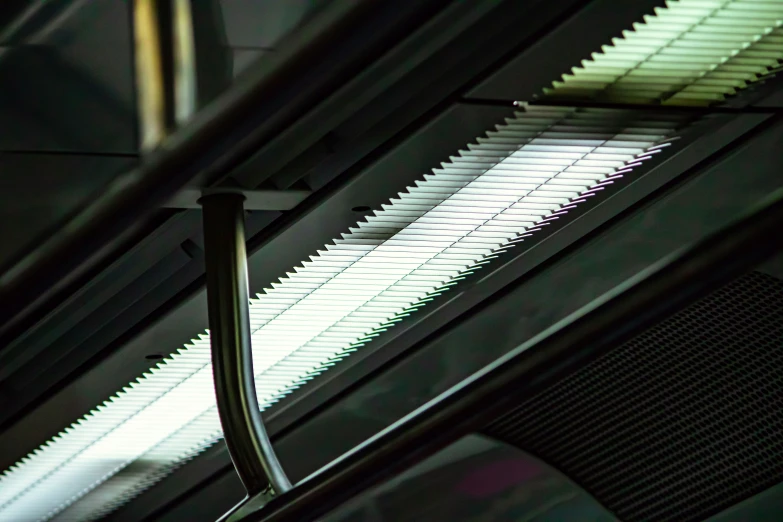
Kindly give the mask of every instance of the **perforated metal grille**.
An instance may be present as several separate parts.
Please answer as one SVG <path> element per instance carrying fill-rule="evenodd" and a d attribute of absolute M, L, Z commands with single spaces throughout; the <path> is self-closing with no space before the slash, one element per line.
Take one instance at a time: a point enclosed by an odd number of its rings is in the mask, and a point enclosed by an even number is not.
<path fill-rule="evenodd" d="M 529 400 L 488 427 L 487 433 L 540 456 L 572 477 L 624 521 L 696 521 L 783 480 L 783 281 L 755 272 L 741 278 L 592 363 Z"/>

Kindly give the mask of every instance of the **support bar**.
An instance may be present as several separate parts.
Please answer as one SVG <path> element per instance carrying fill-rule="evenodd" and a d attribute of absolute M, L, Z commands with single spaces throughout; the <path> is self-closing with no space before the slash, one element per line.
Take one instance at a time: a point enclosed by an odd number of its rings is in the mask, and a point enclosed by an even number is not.
<path fill-rule="evenodd" d="M 431 401 L 301 483 L 288 494 L 274 499 L 263 508 L 245 517 L 243 521 L 270 522 L 305 522 L 319 518 L 346 502 L 430 456 L 467 434 L 480 429 L 493 419 L 519 402 L 522 394 L 528 395 L 544 388 L 568 373 L 640 333 L 693 302 L 749 270 L 783 248 L 783 189 L 753 212 L 686 249 L 665 258 L 517 348 L 505 356 Z"/>
<path fill-rule="evenodd" d="M 216 194 L 202 198 L 207 282 L 207 292 L 213 369 L 218 409 L 226 443 L 235 467 L 249 495 L 261 493 L 270 485 L 277 494 L 287 491 L 291 485 L 276 456 L 263 424 L 257 398 L 254 379 L 249 312 L 247 261 L 245 246 L 243 196 L 238 194 Z"/>

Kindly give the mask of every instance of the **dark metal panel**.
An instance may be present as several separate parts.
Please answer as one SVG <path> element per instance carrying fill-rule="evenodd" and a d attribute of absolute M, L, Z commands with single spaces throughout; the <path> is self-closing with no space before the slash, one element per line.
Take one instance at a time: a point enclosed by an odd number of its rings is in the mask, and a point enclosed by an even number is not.
<path fill-rule="evenodd" d="M 125 136 L 124 146 L 133 147 L 135 142 L 134 80 L 132 58 L 132 42 L 130 16 L 130 2 L 126 0 L 74 0 L 66 4 L 65 15 L 55 19 L 55 26 L 47 30 L 42 43 L 39 35 L 33 43 L 54 46 L 66 62 L 83 71 L 109 96 L 125 108 L 128 114 L 124 123 L 130 136 Z"/>
<path fill-rule="evenodd" d="M 0 379 L 5 378 L 18 368 L 11 361 L 21 354 L 37 354 L 48 345 L 57 341 L 77 324 L 87 320 L 101 308 L 114 308 L 112 300 L 125 301 L 122 291 L 141 278 L 156 265 L 175 251 L 187 255 L 178 247 L 199 230 L 200 212 L 183 212 L 154 231 L 146 241 L 139 245 L 123 259 L 117 262 L 79 291 L 71 295 L 68 300 L 55 310 L 42 322 L 41 329 L 30 330 L 7 345 L 0 356 L 0 361 L 3 367 L 0 371 Z M 154 280 L 154 273 L 150 274 Z"/>
<path fill-rule="evenodd" d="M 55 336 L 46 336 L 36 342 L 16 343 L 13 350 L 8 350 L 2 353 L 4 366 L 0 372 L 4 385 L 12 382 L 25 387 L 19 390 L 32 394 L 36 387 L 31 385 L 38 378 L 50 372 L 55 367 L 76 356 L 75 350 L 83 351 L 84 344 L 90 343 L 99 331 L 133 306 L 148 297 L 149 293 L 154 292 L 159 283 L 178 276 L 180 272 L 187 271 L 192 260 L 183 249 L 176 245 L 153 264 L 136 277 L 129 277 L 127 281 L 121 281 L 117 293 L 122 292 L 119 300 L 117 295 L 108 298 L 119 302 L 106 303 L 102 306 L 98 305 L 80 321 L 71 316 L 66 330 Z M 58 348 L 57 353 L 41 358 L 41 352 L 53 341 L 55 337 Z M 7 415 L 11 412 L 6 410 L 3 414 Z M 13 411 L 18 408 L 8 408 Z"/>
<path fill-rule="evenodd" d="M 390 479 L 462 437 L 513 410 L 520 401 L 546 388 L 590 362 L 743 274 L 783 248 L 783 237 L 775 235 L 783 225 L 783 189 L 778 189 L 702 239 L 659 260 L 521 344 L 505 355 L 420 407 L 368 441 L 330 464 L 286 495 L 273 499 L 267 506 L 242 520 L 260 522 L 307 521 L 316 520 L 342 504 L 363 494 L 367 489 Z M 483 346 L 473 338 L 474 347 Z"/>
<path fill-rule="evenodd" d="M 757 104 L 758 107 L 764 108 L 779 109 L 783 109 L 783 90 L 779 90 L 774 94 L 764 99 L 761 103 Z"/>
<path fill-rule="evenodd" d="M 305 21 L 326 4 L 329 0 L 220 0 L 227 38 L 227 45 L 234 48 L 272 49 L 285 36 Z"/>
<path fill-rule="evenodd" d="M 703 161 L 713 153 L 764 120 L 764 116 L 747 116 L 696 142 L 618 194 L 615 206 L 612 198 L 527 253 L 533 258 L 529 263 L 521 255 L 522 265 L 510 263 L 506 271 L 510 281 L 500 282 L 496 290 L 518 277 L 526 277 L 529 281 L 509 298 L 482 314 L 482 318 L 490 317 L 499 308 L 504 315 L 488 327 L 483 324 L 471 334 L 451 335 L 447 341 L 437 342 L 396 363 L 384 373 L 363 379 L 375 367 L 371 360 L 360 372 L 343 374 L 330 386 L 315 389 L 320 399 L 316 405 L 301 398 L 268 413 L 268 424 L 284 466 L 294 480 L 298 480 L 384 428 L 435 395 L 506 352 L 518 338 L 525 339 L 611 287 L 625 275 L 647 266 L 650 259 L 632 252 L 625 256 L 626 228 L 605 232 L 608 244 L 584 247 L 567 266 L 558 265 L 536 270 L 536 266 L 577 242 L 580 238 L 646 196 L 650 192 L 668 183 L 685 169 L 708 169 L 706 173 L 696 178 L 697 189 L 687 191 L 680 185 L 672 198 L 678 205 L 666 205 L 667 199 L 656 201 L 657 214 L 673 219 L 682 219 L 682 205 L 694 205 L 694 210 L 687 214 L 695 221 L 688 233 L 675 234 L 650 253 L 663 255 L 714 225 L 731 218 L 736 207 L 705 208 L 699 190 L 700 185 L 710 186 L 708 179 L 717 175 L 720 183 L 737 184 L 732 176 L 735 165 L 718 166 L 714 172 L 708 170 L 712 165 Z M 118 513 L 110 520 L 133 520 L 134 515 L 158 509 L 160 500 L 183 494 L 177 483 L 198 472 L 188 464 Z M 736 190 L 736 206 L 741 206 L 776 184 L 776 178 L 769 179 L 770 172 L 761 166 L 744 176 L 745 192 Z M 581 272 L 573 273 L 583 258 L 588 262 L 595 256 L 612 259 L 602 271 L 585 280 Z M 203 495 L 217 502 L 233 493 L 219 487 L 206 484 L 186 502 L 198 505 Z M 455 317 L 436 317 L 434 327 L 427 327 L 426 320 L 414 337 L 401 344 L 406 348 Z M 520 312 L 525 315 L 535 315 L 536 323 L 512 337 L 514 322 L 518 321 Z M 781 129 L 765 133 L 766 149 L 780 136 Z M 655 238 L 662 233 L 653 223 L 639 232 Z M 464 343 L 485 335 L 479 352 Z M 760 151 L 746 150 L 735 161 L 741 163 Z M 224 454 L 225 469 L 214 478 L 234 473 Z M 381 343 L 382 350 L 375 352 L 384 363 L 390 360 L 383 355 L 387 348 Z M 328 396 L 336 396 L 331 405 L 319 407 Z M 221 451 L 219 447 L 209 451 L 211 459 Z M 482 284 L 464 291 L 480 291 Z M 340 395 L 352 383 L 354 388 Z M 553 287 L 553 280 L 564 283 Z M 503 322 L 514 317 L 510 325 Z"/>
<path fill-rule="evenodd" d="M 582 365 L 538 391 L 520 396 L 511 409 L 482 428 L 482 432 L 539 456 L 573 478 L 622 520 L 698 522 L 783 480 L 783 351 L 783 282 L 754 271 L 716 288 L 694 303 Z M 618 333 L 639 319 L 632 317 L 616 324 Z M 713 272 L 693 271 L 696 278 L 709 281 Z M 735 240 L 740 231 L 723 234 L 727 243 Z M 740 259 L 754 254 L 750 249 L 738 253 Z M 763 243 L 774 244 L 778 238 L 762 237 Z M 760 230 L 762 219 L 750 224 Z"/>
<path fill-rule="evenodd" d="M 616 518 L 567 477 L 547 464 L 517 448 L 483 436 L 470 434 L 406 471 L 345 504 L 321 519 L 330 522 L 401 522 L 418 520 L 468 522 L 485 521 L 534 520 L 538 522 L 559 522 L 580 520 L 586 522 L 617 522 Z"/>
<path fill-rule="evenodd" d="M 783 108 L 783 77 L 778 69 L 771 74 L 747 86 L 748 87 L 728 100 L 723 104 L 730 107 L 752 107 L 758 110 L 763 109 L 769 109 L 771 110 Z"/>
<path fill-rule="evenodd" d="M 204 0 L 197 2 L 190 2 L 194 39 L 196 62 L 196 72 L 198 107 L 201 108 L 214 99 L 230 85 L 234 76 L 234 54 L 228 46 L 224 20 L 219 0 Z"/>
<path fill-rule="evenodd" d="M 758 271 L 774 277 L 778 279 L 783 280 L 783 256 L 776 256 L 765 263 L 758 268 Z"/>
<path fill-rule="evenodd" d="M 592 0 L 587 6 L 574 12 L 572 17 L 541 39 L 537 43 L 510 62 L 495 74 L 486 79 L 467 94 L 470 98 L 532 101 L 547 86 L 556 79 L 606 44 L 610 44 L 613 37 L 621 36 L 623 31 L 632 28 L 633 23 L 641 21 L 645 14 L 651 14 L 655 6 L 665 6 L 665 0 L 635 0 L 631 2 L 611 0 Z"/>
<path fill-rule="evenodd" d="M 136 148 L 131 57 L 131 42 L 128 19 L 128 2 L 121 0 L 106 0 L 99 2 L 79 0 L 74 2 L 54 2 L 39 11 L 39 16 L 28 20 L 28 26 L 14 40 L 14 45 L 4 49 L 0 56 L 0 70 L 4 79 L 0 87 L 0 115 L 4 123 L 0 136 L 0 150 L 63 150 L 86 153 L 134 153 Z"/>
<path fill-rule="evenodd" d="M 41 237 L 48 234 L 63 219 L 97 193 L 119 173 L 135 164 L 135 158 L 82 155 L 39 154 L 19 153 L 0 153 L 0 228 L 3 240 L 0 246 L 0 266 L 4 266 L 37 244 Z"/>
<path fill-rule="evenodd" d="M 212 484 L 223 493 L 220 497 L 213 496 L 205 502 L 188 502 L 176 503 L 171 510 L 159 515 L 157 514 L 152 515 L 143 512 L 123 511 L 124 517 L 109 516 L 104 520 L 125 520 L 132 522 L 140 520 L 160 522 L 180 522 L 185 520 L 195 522 L 213 522 L 219 519 L 232 507 L 241 502 L 245 496 L 242 485 L 236 473 L 231 473 L 223 474 Z M 172 501 L 172 498 L 164 498 L 164 503 Z"/>
<path fill-rule="evenodd" d="M 232 52 L 232 60 L 231 75 L 235 78 L 244 72 L 257 62 L 263 55 L 274 51 L 270 51 L 259 49 L 234 49 Z"/>
<path fill-rule="evenodd" d="M 115 98 L 85 72 L 77 69 L 63 59 L 56 48 L 33 46 L 22 46 L 6 50 L 0 58 L 0 70 L 4 80 L 0 86 L 0 116 L 4 123 L 0 136 L 0 150 L 33 152 L 38 151 L 64 151 L 80 153 L 135 153 L 135 127 L 134 112 Z"/>
<path fill-rule="evenodd" d="M 202 260 L 193 261 L 181 248 L 172 252 L 142 276 L 123 289 L 122 296 L 115 297 L 109 305 L 103 307 L 85 321 L 78 323 L 65 335 L 58 339 L 43 361 L 32 360 L 8 380 L 8 384 L 24 391 L 24 396 L 34 397 L 50 387 L 59 385 L 92 359 L 101 355 L 101 350 L 106 348 L 106 340 L 117 342 L 128 334 L 129 329 L 144 323 L 148 316 L 203 274 Z M 7 408 L 7 414 L 21 414 L 25 409 L 22 401 L 18 401 L 11 407 Z"/>

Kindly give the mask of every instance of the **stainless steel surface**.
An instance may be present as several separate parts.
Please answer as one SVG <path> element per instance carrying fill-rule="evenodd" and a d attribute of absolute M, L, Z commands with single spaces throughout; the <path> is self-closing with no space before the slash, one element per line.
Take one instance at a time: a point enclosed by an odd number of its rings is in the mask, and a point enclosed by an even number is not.
<path fill-rule="evenodd" d="M 289 491 L 291 485 L 278 459 L 264 427 L 256 394 L 250 326 L 247 269 L 247 256 L 245 246 L 243 196 L 235 194 L 215 194 L 202 198 L 207 281 L 207 293 L 213 370 L 218 409 L 226 443 L 236 469 L 250 495 L 260 494 L 270 485 L 277 494 Z"/>
<path fill-rule="evenodd" d="M 417 520 L 477 522 L 516 522 L 533 520 L 540 522 L 582 521 L 587 522 L 616 522 L 616 518 L 580 487 L 546 463 L 516 448 L 474 433 L 465 437 L 407 471 L 372 489 L 365 495 L 349 502 L 323 518 L 323 522 L 405 522 Z"/>

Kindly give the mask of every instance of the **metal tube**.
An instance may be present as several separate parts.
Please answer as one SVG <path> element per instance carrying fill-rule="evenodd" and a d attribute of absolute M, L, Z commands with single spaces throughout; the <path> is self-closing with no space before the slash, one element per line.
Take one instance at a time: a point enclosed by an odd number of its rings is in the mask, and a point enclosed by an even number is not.
<path fill-rule="evenodd" d="M 135 74 L 139 136 L 139 147 L 142 153 L 148 153 L 160 145 L 169 134 L 192 117 L 196 109 L 196 74 L 194 28 L 190 0 L 159 1 L 155 0 L 133 0 L 133 15 Z"/>
<path fill-rule="evenodd" d="M 133 0 L 133 17 L 135 72 L 137 107 L 139 126 L 139 148 L 144 152 L 152 150 L 162 142 L 168 132 L 166 118 L 166 85 L 161 44 L 161 40 L 170 35 L 161 35 L 158 17 L 158 4 L 153 0 Z"/>
<path fill-rule="evenodd" d="M 291 485 L 276 456 L 263 424 L 257 399 L 254 379 L 250 328 L 246 244 L 245 246 L 243 196 L 239 194 L 215 194 L 202 198 L 207 282 L 207 292 L 213 369 L 218 409 L 226 443 L 235 467 L 249 495 L 263 492 L 270 484 L 277 494 L 290 490 Z"/>
<path fill-rule="evenodd" d="M 243 519 L 264 522 L 302 522 L 316 519 L 371 487 L 383 482 L 469 433 L 479 429 L 530 394 L 540 390 L 574 369 L 643 331 L 755 266 L 783 248 L 783 189 L 758 209 L 689 248 L 667 257 L 581 309 L 428 403 L 303 482 L 287 495 L 275 499 L 266 506 Z"/>

